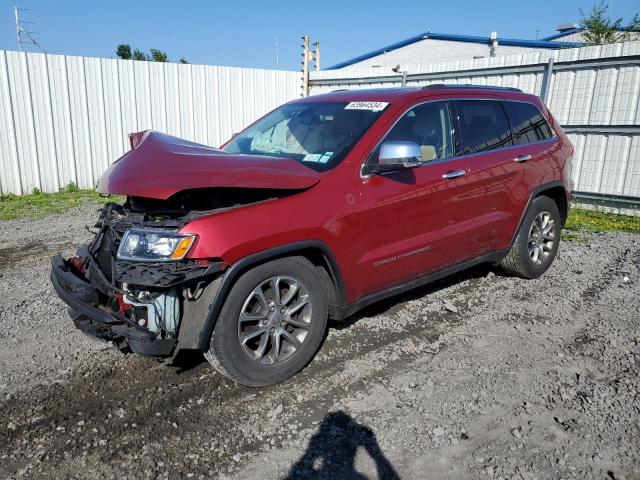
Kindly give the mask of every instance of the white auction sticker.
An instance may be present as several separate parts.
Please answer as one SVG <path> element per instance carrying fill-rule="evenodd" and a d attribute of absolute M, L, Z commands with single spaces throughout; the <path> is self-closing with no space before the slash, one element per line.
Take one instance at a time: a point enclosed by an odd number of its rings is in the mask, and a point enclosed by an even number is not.
<path fill-rule="evenodd" d="M 381 111 L 388 106 L 388 102 L 363 101 L 362 101 L 357 101 L 353 102 L 350 102 L 344 109 L 364 110 L 368 110 L 376 112 Z"/>

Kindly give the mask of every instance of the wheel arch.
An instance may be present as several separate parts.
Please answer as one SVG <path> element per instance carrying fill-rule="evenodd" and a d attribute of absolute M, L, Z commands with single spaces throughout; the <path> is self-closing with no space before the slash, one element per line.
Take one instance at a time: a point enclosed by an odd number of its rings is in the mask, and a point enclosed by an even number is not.
<path fill-rule="evenodd" d="M 319 276 L 326 288 L 329 303 L 328 308 L 330 315 L 336 306 L 344 305 L 345 299 L 345 289 L 342 275 L 334 255 L 326 244 L 319 240 L 309 240 L 282 245 L 247 256 L 234 263 L 223 275 L 222 281 L 211 302 L 209 310 L 198 340 L 198 350 L 207 351 L 217 318 L 232 287 L 241 275 L 252 268 L 270 261 L 293 256 L 302 256 L 311 262 L 318 270 Z"/>
<path fill-rule="evenodd" d="M 567 192 L 563 184 L 557 185 L 552 185 L 539 191 L 535 194 L 533 198 L 536 198 L 542 196 L 547 196 L 553 200 L 557 205 L 561 215 L 562 221 L 562 226 L 564 227 L 568 216 L 569 204 L 567 196 Z"/>
<path fill-rule="evenodd" d="M 561 214 L 562 220 L 562 226 L 564 227 L 568 213 L 568 209 L 569 205 L 567 197 L 567 191 L 564 185 L 561 181 L 554 181 L 542 185 L 533 190 L 520 216 L 520 219 L 509 243 L 509 248 L 512 247 L 532 202 L 537 198 L 541 196 L 549 196 L 557 204 Z M 564 204 L 558 203 L 564 201 Z"/>

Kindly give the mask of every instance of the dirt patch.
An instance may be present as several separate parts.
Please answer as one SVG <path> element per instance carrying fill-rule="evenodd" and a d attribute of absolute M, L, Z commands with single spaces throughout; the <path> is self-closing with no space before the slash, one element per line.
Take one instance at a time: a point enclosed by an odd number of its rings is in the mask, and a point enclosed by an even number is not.
<path fill-rule="evenodd" d="M 52 256 L 62 251 L 67 251 L 73 248 L 73 244 L 66 242 L 56 242 L 46 243 L 42 241 L 35 241 L 31 240 L 22 245 L 0 249 L 0 269 L 6 268 L 12 264 L 17 264 L 28 263 L 44 259 L 48 260 Z"/>

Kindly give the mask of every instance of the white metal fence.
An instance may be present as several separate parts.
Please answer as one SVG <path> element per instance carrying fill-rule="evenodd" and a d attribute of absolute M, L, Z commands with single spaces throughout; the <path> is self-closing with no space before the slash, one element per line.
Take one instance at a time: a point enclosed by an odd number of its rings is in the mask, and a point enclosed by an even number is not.
<path fill-rule="evenodd" d="M 294 72 L 199 65 L 190 65 L 0 51 L 0 193 L 30 193 L 34 187 L 50 193 L 72 182 L 83 188 L 93 188 L 98 177 L 108 165 L 129 149 L 127 133 L 150 129 L 154 129 L 216 147 L 237 131 L 276 106 L 299 96 L 300 91 L 299 74 Z"/>
<path fill-rule="evenodd" d="M 128 149 L 127 133 L 151 128 L 217 147 L 232 134 L 277 105 L 298 97 L 300 84 L 299 72 L 263 70 L 201 65 L 187 65 L 0 51 L 0 193 L 29 193 L 34 188 L 52 192 L 72 181 L 82 188 L 92 188 L 101 172 Z M 405 66 L 407 85 L 426 85 L 434 83 L 466 83 L 514 86 L 543 97 L 555 116 L 569 134 L 577 150 L 573 174 L 577 190 L 596 195 L 640 198 L 640 41 L 621 44 L 509 56 L 454 61 L 437 64 Z M 366 88 L 400 85 L 403 76 L 373 68 L 311 72 L 311 95 L 341 88 Z"/>
<path fill-rule="evenodd" d="M 401 70 L 406 70 L 406 85 L 413 86 L 440 83 L 464 84 L 468 83 L 516 87 L 543 97 L 555 117 L 568 133 L 576 149 L 572 175 L 578 191 L 595 195 L 640 197 L 640 41 L 621 44 L 579 48 L 510 56 L 451 61 L 435 64 L 401 66 Z M 348 69 L 311 72 L 311 95 L 344 88 L 365 88 L 399 86 L 403 76 L 376 68 Z"/>

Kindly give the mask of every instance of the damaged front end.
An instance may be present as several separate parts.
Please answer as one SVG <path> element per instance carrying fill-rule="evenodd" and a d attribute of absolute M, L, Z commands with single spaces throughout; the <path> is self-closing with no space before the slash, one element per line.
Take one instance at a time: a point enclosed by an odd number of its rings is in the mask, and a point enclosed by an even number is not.
<path fill-rule="evenodd" d="M 226 266 L 220 259 L 185 259 L 189 247 L 198 239 L 179 235 L 178 230 L 188 221 L 203 212 L 185 213 L 184 197 L 178 206 L 168 202 L 130 197 L 124 205 L 110 203 L 104 206 L 95 227 L 97 231 L 90 245 L 79 248 L 75 256 L 65 259 L 59 255 L 52 258 L 51 280 L 58 295 L 69 305 L 70 314 L 76 326 L 90 337 L 113 342 L 122 350 L 155 357 L 167 357 L 175 354 L 185 308 L 194 308 L 184 303 L 199 301 L 203 291 Z M 180 348 L 195 348 L 195 341 L 184 341 Z M 199 332 L 191 332 L 184 337 L 195 338 Z"/>
<path fill-rule="evenodd" d="M 188 252 L 199 241 L 211 241 L 178 233 L 190 221 L 227 210 L 288 196 L 312 187 L 319 181 L 319 174 L 291 159 L 248 155 L 232 155 L 220 150 L 149 130 L 130 135 L 132 149 L 111 165 L 98 181 L 97 191 L 105 195 L 127 195 L 124 205 L 109 203 L 101 211 L 94 238 L 90 245 L 80 248 L 74 257 L 65 259 L 58 255 L 52 259 L 51 279 L 56 292 L 70 306 L 70 313 L 76 326 L 91 337 L 114 342 L 123 350 L 158 357 L 174 356 L 178 350 L 199 348 L 209 340 L 200 338 L 210 305 L 221 282 L 221 273 L 227 266 L 221 258 L 189 258 Z"/>

